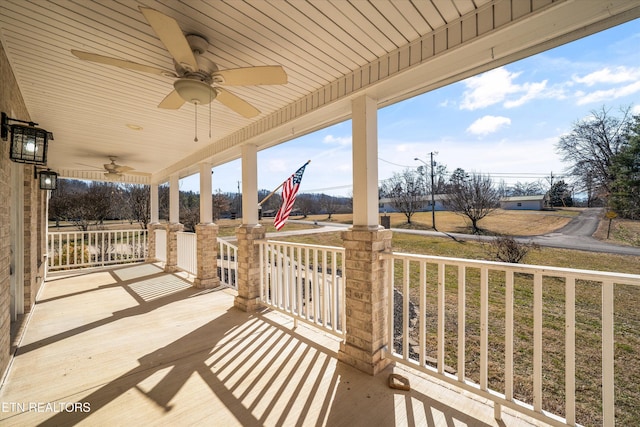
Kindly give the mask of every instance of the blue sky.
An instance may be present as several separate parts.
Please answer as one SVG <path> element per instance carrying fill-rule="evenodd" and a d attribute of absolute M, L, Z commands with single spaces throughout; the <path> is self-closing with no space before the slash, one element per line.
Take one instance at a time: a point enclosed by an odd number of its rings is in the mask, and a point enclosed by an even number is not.
<path fill-rule="evenodd" d="M 416 157 L 428 162 L 429 152 L 437 152 L 434 161 L 446 165 L 449 172 L 457 168 L 491 175 L 495 181 L 503 180 L 508 184 L 538 180 L 550 175 L 561 176 L 567 166 L 561 162 L 555 146 L 560 137 L 570 131 L 574 122 L 587 118 L 591 111 L 607 108 L 615 116 L 621 107 L 632 106 L 634 114 L 640 114 L 640 19 L 557 48 L 487 72 L 469 79 L 379 110 L 378 115 L 379 163 L 379 179 L 384 179 L 408 167 L 421 166 Z M 351 122 L 347 121 L 258 153 L 258 188 L 272 190 L 308 160 L 313 160 L 306 169 L 300 192 L 321 192 L 334 195 L 349 195 L 351 191 Z M 236 192 L 241 178 L 240 160 L 213 169 L 213 191 Z M 197 175 L 182 180 L 180 189 L 198 191 L 198 179 Z"/>

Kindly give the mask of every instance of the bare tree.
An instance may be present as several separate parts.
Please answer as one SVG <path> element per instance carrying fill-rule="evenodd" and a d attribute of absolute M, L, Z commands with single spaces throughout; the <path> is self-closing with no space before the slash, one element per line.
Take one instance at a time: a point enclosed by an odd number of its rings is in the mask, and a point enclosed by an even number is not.
<path fill-rule="evenodd" d="M 103 224 L 104 220 L 110 217 L 113 212 L 112 207 L 114 204 L 112 201 L 114 196 L 119 190 L 115 184 L 102 182 L 92 182 L 84 192 L 80 191 L 76 191 L 70 195 L 70 201 L 69 220 L 82 231 L 87 231 L 89 227 L 93 225 L 99 227 Z"/>
<path fill-rule="evenodd" d="M 221 217 L 222 213 L 228 211 L 230 207 L 230 202 L 229 198 L 218 189 L 218 191 L 212 194 L 212 210 L 213 220 L 219 219 Z"/>
<path fill-rule="evenodd" d="M 302 193 L 297 196 L 295 202 L 295 207 L 302 213 L 304 218 L 307 218 L 308 215 L 312 214 L 318 210 L 318 204 L 315 199 L 315 197 L 311 194 L 306 193 Z"/>
<path fill-rule="evenodd" d="M 423 208 L 424 203 L 425 187 L 423 177 L 418 171 L 408 168 L 400 173 L 394 173 L 391 178 L 384 181 L 382 185 L 381 192 L 382 196 L 390 199 L 390 203 L 397 211 L 401 212 L 406 216 L 408 224 L 411 224 L 411 217 L 418 211 Z"/>
<path fill-rule="evenodd" d="M 562 161 L 569 163 L 568 173 L 575 178 L 580 188 L 597 197 L 607 198 L 611 191 L 611 183 L 614 178 L 611 173 L 611 162 L 613 157 L 619 154 L 626 141 L 626 132 L 632 120 L 631 107 L 621 108 L 621 117 L 615 117 L 604 107 L 599 111 L 592 111 L 590 116 L 574 123 L 572 132 L 560 138 L 556 148 L 562 157 Z M 590 206 L 593 200 L 588 200 Z"/>
<path fill-rule="evenodd" d="M 340 205 L 338 198 L 324 194 L 320 194 L 320 205 L 322 209 L 328 214 L 328 220 L 331 220 L 332 215 L 337 212 Z"/>
<path fill-rule="evenodd" d="M 126 219 L 139 223 L 142 229 L 146 229 L 147 226 L 150 220 L 150 187 L 146 185 L 130 184 L 125 184 L 124 189 L 125 200 L 128 207 Z"/>
<path fill-rule="evenodd" d="M 492 179 L 487 175 L 473 173 L 469 175 L 462 173 L 456 174 L 448 193 L 443 200 L 444 206 L 457 214 L 467 217 L 471 222 L 473 233 L 478 233 L 481 231 L 477 224 L 482 219 L 493 212 L 499 205 L 499 191 L 494 187 Z"/>

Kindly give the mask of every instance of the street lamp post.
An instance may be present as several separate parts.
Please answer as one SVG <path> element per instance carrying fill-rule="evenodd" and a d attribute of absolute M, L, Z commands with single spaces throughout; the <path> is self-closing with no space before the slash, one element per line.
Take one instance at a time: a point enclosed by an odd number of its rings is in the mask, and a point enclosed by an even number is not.
<path fill-rule="evenodd" d="M 435 219 L 435 207 L 434 186 L 435 188 L 434 181 L 435 174 L 434 169 L 434 162 L 433 160 L 434 152 L 430 152 L 430 165 L 429 165 L 424 161 L 418 158 L 414 158 L 414 160 L 419 161 L 425 164 L 425 166 L 430 166 L 431 183 L 431 199 L 432 221 L 433 229 L 437 231 Z"/>

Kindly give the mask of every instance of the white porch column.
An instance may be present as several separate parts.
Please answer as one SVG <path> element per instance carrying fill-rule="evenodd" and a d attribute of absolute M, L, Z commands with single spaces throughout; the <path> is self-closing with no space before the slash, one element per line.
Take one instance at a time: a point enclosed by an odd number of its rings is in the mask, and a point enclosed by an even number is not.
<path fill-rule="evenodd" d="M 147 237 L 147 260 L 152 262 L 156 261 L 156 245 L 155 230 L 162 227 L 159 223 L 159 186 L 156 182 L 149 185 L 150 189 L 150 221 L 147 227 L 148 232 Z"/>
<path fill-rule="evenodd" d="M 179 223 L 179 176 L 176 174 L 170 176 L 169 186 L 170 192 L 170 203 L 169 222 L 172 224 Z"/>
<path fill-rule="evenodd" d="M 210 163 L 204 163 L 199 164 L 200 183 L 200 224 L 207 224 L 213 222 L 212 205 L 212 184 L 211 171 L 212 167 Z"/>
<path fill-rule="evenodd" d="M 259 246 L 254 242 L 265 238 L 265 229 L 259 224 L 258 215 L 257 170 L 257 147 L 252 145 L 243 145 L 242 150 L 242 223 L 236 231 L 238 246 L 238 269 L 237 273 L 238 293 L 234 302 L 235 307 L 245 311 L 252 311 L 257 309 L 259 305 L 260 281 Z"/>
<path fill-rule="evenodd" d="M 197 268 L 196 277 L 194 281 L 194 286 L 198 288 L 212 288 L 219 286 L 219 280 L 217 270 L 217 257 L 218 247 L 217 243 L 218 227 L 213 221 L 212 208 L 212 184 L 211 163 L 204 162 L 199 165 L 200 181 L 200 223 L 195 226 L 197 251 Z"/>
<path fill-rule="evenodd" d="M 379 253 L 391 248 L 391 232 L 378 225 L 377 107 L 375 99 L 363 96 L 352 101 L 353 151 L 353 226 L 342 234 L 345 251 L 345 284 L 346 336 L 339 352 L 339 360 L 373 376 L 389 365 L 390 360 L 384 358 L 384 347 L 390 345 L 387 330 L 388 308 L 388 291 L 384 285 L 385 277 L 385 262 L 379 258 Z"/>
<path fill-rule="evenodd" d="M 353 189 L 353 225 L 371 227 L 377 229 L 378 223 L 378 158 L 377 135 L 377 105 L 375 99 L 365 96 L 352 100 L 352 141 Z"/>
<path fill-rule="evenodd" d="M 159 222 L 159 185 L 156 183 L 152 183 L 150 186 L 150 223 L 154 224 Z"/>
<path fill-rule="evenodd" d="M 257 164 L 257 146 L 247 144 L 242 146 L 242 222 L 243 225 L 254 225 L 258 224 L 258 201 Z"/>
<path fill-rule="evenodd" d="M 179 178 L 178 174 L 170 175 L 170 180 L 169 184 L 170 190 L 170 201 L 169 224 L 167 224 L 167 241 L 166 256 L 167 258 L 164 271 L 169 273 L 174 272 L 179 270 L 177 266 L 177 233 L 183 231 L 183 226 L 179 221 Z"/>

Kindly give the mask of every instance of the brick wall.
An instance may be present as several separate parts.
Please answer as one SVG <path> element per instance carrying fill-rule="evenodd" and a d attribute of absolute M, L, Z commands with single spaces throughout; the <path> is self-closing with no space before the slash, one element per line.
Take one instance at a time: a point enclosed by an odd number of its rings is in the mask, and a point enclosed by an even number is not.
<path fill-rule="evenodd" d="M 11 175 L 12 163 L 9 159 L 9 142 L 0 141 L 0 207 L 0 375 L 6 370 L 10 359 L 11 338 L 10 305 L 10 272 L 11 224 L 12 200 Z M 44 241 L 43 237 L 38 238 L 37 233 L 43 231 L 42 227 L 38 227 L 38 221 L 42 221 L 44 198 L 38 194 L 39 190 L 34 190 L 33 166 L 23 166 L 25 170 L 25 184 L 29 189 L 25 188 L 25 207 L 29 206 L 28 212 L 25 219 L 25 259 L 25 291 L 30 293 L 25 296 L 25 311 L 29 310 L 34 302 L 35 293 L 40 285 L 43 275 L 37 272 L 43 271 L 41 264 L 43 251 L 40 242 Z M 5 112 L 11 117 L 23 120 L 31 120 L 25 105 L 3 47 L 0 42 L 0 111 Z"/>

